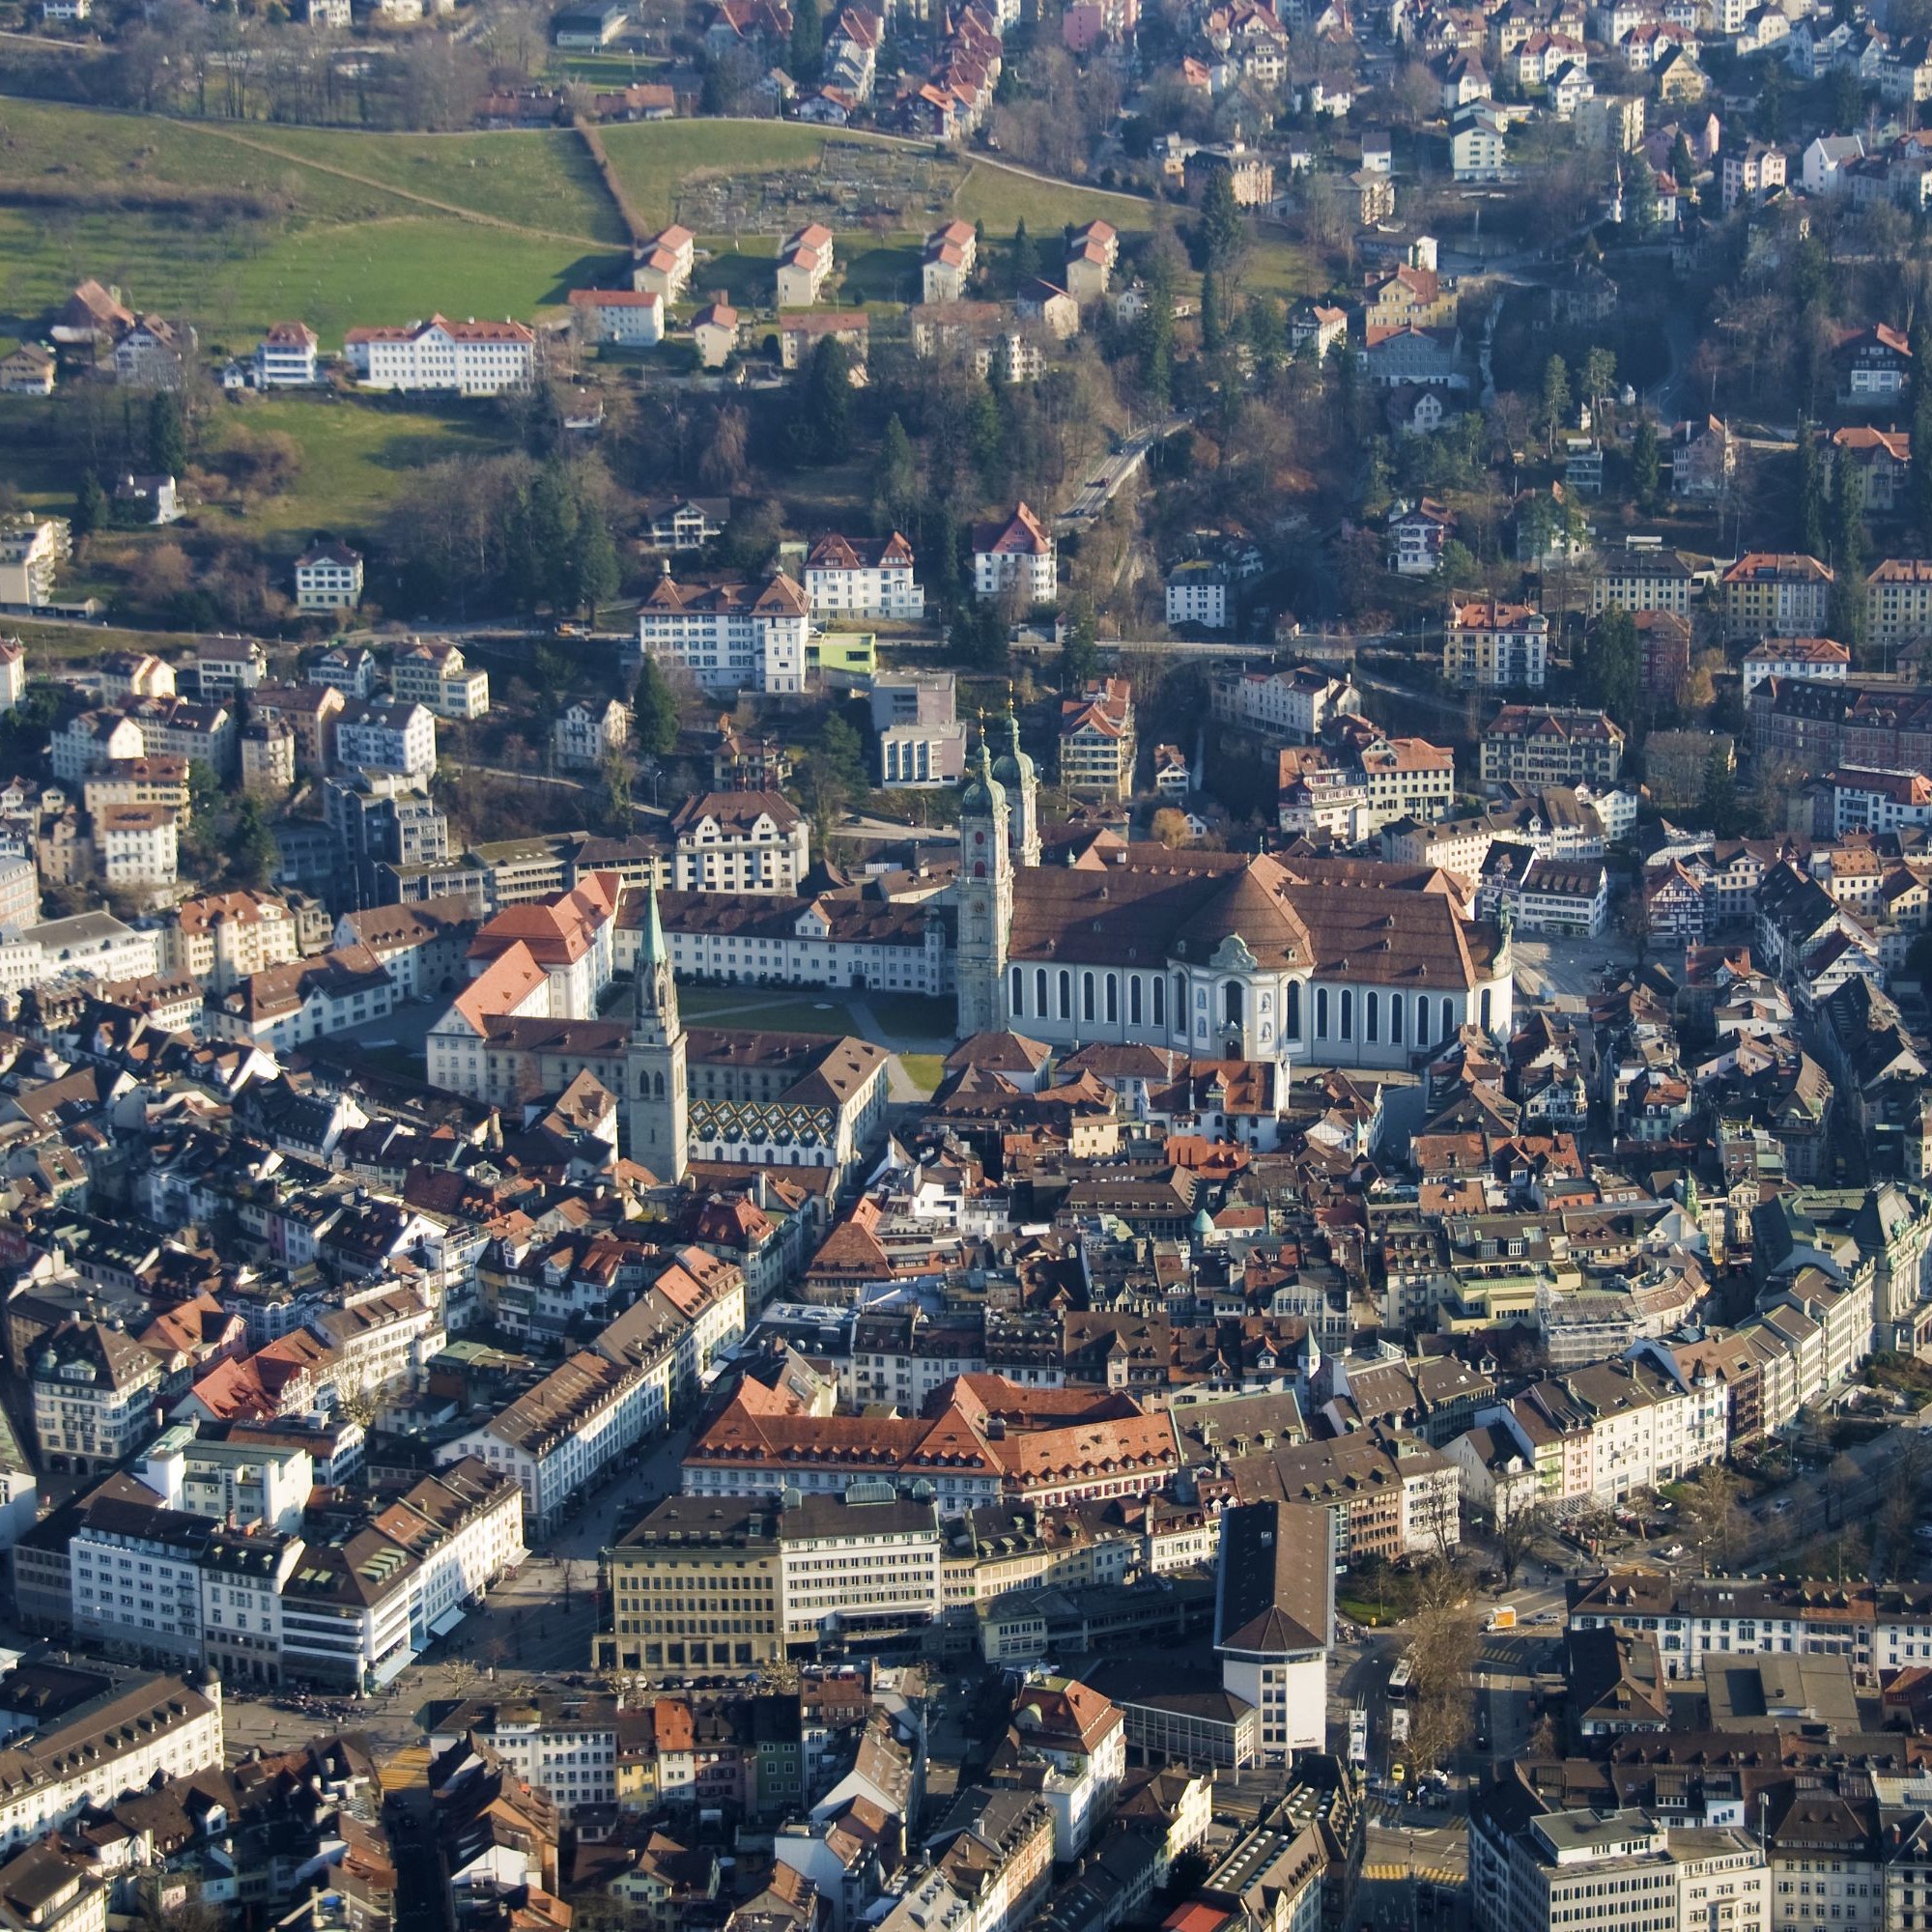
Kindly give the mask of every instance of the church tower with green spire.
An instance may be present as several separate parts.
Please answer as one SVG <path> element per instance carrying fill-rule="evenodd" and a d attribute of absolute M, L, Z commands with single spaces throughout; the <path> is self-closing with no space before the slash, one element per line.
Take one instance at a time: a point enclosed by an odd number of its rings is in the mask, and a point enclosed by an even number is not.
<path fill-rule="evenodd" d="M 1008 793 L 994 774 L 992 752 L 982 719 L 979 743 L 969 759 L 959 805 L 961 857 L 956 888 L 958 925 L 955 958 L 957 995 L 956 1025 L 960 1038 L 1005 1027 L 1002 981 L 1012 912 L 1012 867 Z"/>
<path fill-rule="evenodd" d="M 681 1181 L 688 1164 L 688 1086 L 686 1037 L 681 1021 L 669 950 L 662 926 L 655 880 L 650 887 L 636 969 L 632 1034 L 625 1055 L 625 1154 L 666 1182 Z"/>

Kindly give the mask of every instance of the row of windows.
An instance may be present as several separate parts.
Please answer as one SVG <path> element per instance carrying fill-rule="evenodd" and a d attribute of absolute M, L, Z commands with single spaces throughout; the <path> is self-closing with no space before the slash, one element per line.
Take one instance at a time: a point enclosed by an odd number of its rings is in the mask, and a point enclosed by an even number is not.
<path fill-rule="evenodd" d="M 1372 989 L 1361 996 L 1362 1039 L 1379 1044 L 1386 1013 L 1387 1038 L 1391 1044 L 1404 1044 L 1408 1008 L 1404 993 L 1386 994 Z M 1032 1017 L 1072 1021 L 1076 982 L 1071 970 L 1041 968 L 1033 969 Z M 1096 1022 L 1103 1007 L 1106 1024 L 1120 1024 L 1120 975 L 1084 971 L 1079 977 L 1078 991 L 1081 1021 Z M 1314 992 L 1315 1038 L 1355 1039 L 1356 997 L 1353 988 L 1341 989 L 1332 1009 L 1336 1030 L 1331 1034 L 1330 988 L 1319 985 Z M 1128 1026 L 1142 1027 L 1149 1009 L 1155 1029 L 1167 1026 L 1166 977 L 1126 975 Z M 1223 986 L 1223 1023 L 1236 1028 L 1243 1024 L 1245 982 L 1230 980 Z M 1028 1017 L 1027 969 L 1014 965 L 1009 976 L 1011 1018 Z M 1292 1038 L 1301 1036 L 1301 984 L 1291 980 L 1286 993 L 1285 1034 Z M 1413 996 L 1414 1044 L 1427 1045 L 1432 1037 L 1432 1010 L 1428 995 Z M 1439 1002 L 1439 1037 L 1447 1039 L 1456 1029 L 1454 1001 L 1445 995 Z M 1173 986 L 1177 1012 L 1185 1004 L 1186 981 L 1178 974 Z M 1480 1013 L 1483 1026 L 1491 1025 L 1491 991 L 1481 993 Z M 1271 996 L 1264 991 L 1258 1003 L 1263 1015 L 1270 1013 Z M 1196 1005 L 1206 1005 L 1206 988 L 1196 988 Z M 1144 1002 L 1143 985 L 1151 989 Z"/>

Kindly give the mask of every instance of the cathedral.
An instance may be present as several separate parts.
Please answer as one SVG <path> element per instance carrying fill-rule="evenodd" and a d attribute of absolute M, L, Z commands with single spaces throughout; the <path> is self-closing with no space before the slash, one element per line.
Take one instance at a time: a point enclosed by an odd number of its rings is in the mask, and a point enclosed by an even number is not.
<path fill-rule="evenodd" d="M 1436 868 L 1367 861 L 1171 850 L 1159 844 L 1094 842 L 1042 862 L 1036 771 L 1010 713 L 980 735 L 961 796 L 956 968 L 959 1035 L 1010 1030 L 1065 1050 L 1097 1042 L 1148 1044 L 1203 1059 L 1242 1059 L 1274 1065 L 1405 1069 L 1470 1022 L 1502 1038 L 1511 1029 L 1513 988 L 1508 930 L 1469 919 L 1465 883 Z"/>

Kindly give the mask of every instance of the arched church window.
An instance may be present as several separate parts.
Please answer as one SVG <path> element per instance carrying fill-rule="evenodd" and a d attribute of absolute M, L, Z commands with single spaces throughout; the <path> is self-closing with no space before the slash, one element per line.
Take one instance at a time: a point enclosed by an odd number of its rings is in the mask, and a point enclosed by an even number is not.
<path fill-rule="evenodd" d="M 1082 975 L 1082 1019 L 1090 1023 L 1095 1019 L 1095 980 L 1093 972 L 1089 971 Z"/>
<path fill-rule="evenodd" d="M 1017 1018 L 1024 1016 L 1024 974 L 1022 969 L 1015 967 L 1011 969 L 1010 980 L 1012 1016 Z"/>
<path fill-rule="evenodd" d="M 1405 1000 L 1401 992 L 1392 992 L 1390 996 L 1389 1026 L 1389 1037 L 1392 1043 L 1401 1044 L 1404 1039 Z"/>
<path fill-rule="evenodd" d="M 1345 988 L 1339 994 L 1339 1037 L 1344 1040 L 1351 1040 L 1353 1037 L 1353 990 Z"/>
<path fill-rule="evenodd" d="M 1370 1042 L 1379 1041 L 1379 997 L 1377 991 L 1371 990 L 1365 996 L 1364 1021 L 1365 1025 L 1364 1038 Z"/>
<path fill-rule="evenodd" d="M 1291 981 L 1287 987 L 1285 1027 L 1288 1037 L 1292 1038 L 1299 1037 L 1302 1029 L 1301 1005 L 1301 990 L 1299 981 Z"/>

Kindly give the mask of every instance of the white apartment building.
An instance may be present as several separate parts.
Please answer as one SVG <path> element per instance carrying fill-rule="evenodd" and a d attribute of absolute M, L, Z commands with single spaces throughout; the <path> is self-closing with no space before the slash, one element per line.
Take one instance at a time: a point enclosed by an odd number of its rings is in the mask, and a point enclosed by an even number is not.
<path fill-rule="evenodd" d="M 616 700 L 577 700 L 563 710 L 554 727 L 554 753 L 558 766 L 577 769 L 596 769 L 607 759 L 622 751 L 629 739 L 630 711 Z"/>
<path fill-rule="evenodd" d="M 1364 747 L 1357 756 L 1367 804 L 1367 831 L 1372 837 L 1384 825 L 1406 816 L 1427 824 L 1445 817 L 1453 806 L 1455 778 L 1453 751 L 1417 738 L 1381 739 Z"/>
<path fill-rule="evenodd" d="M 810 822 L 781 793 L 770 791 L 707 792 L 685 800 L 671 820 L 673 845 L 669 884 L 679 892 L 795 894 L 810 867 Z"/>
<path fill-rule="evenodd" d="M 51 519 L 36 519 L 0 530 L 0 608 L 42 608 L 53 603 L 58 570 L 71 552 L 66 523 Z"/>
<path fill-rule="evenodd" d="M 412 1621 L 418 1649 L 454 1627 L 493 1582 L 526 1559 L 521 1489 L 505 1474 L 473 1457 L 441 1467 L 435 1476 L 425 1477 L 378 1516 L 378 1526 L 406 1541 L 420 1561 L 412 1576 Z"/>
<path fill-rule="evenodd" d="M 1871 641 L 1889 644 L 1910 640 L 1932 631 L 1932 559 L 1914 557 L 1888 557 L 1875 566 L 1865 579 L 1865 618 Z"/>
<path fill-rule="evenodd" d="M 900 1498 L 890 1483 L 855 1484 L 843 1498 L 808 1496 L 782 1512 L 779 1533 L 783 1634 L 787 1642 L 809 1643 L 825 1630 L 864 1631 L 935 1619 L 942 1612 L 941 1562 L 944 1546 L 935 1505 Z"/>
<path fill-rule="evenodd" d="M 1023 500 L 1008 518 L 974 525 L 971 538 L 976 596 L 981 600 L 1009 595 L 1022 607 L 1053 604 L 1057 598 L 1057 545 L 1051 533 Z"/>
<path fill-rule="evenodd" d="M 211 991 L 207 1013 L 208 1031 L 220 1037 L 245 1041 L 274 1052 L 387 1015 L 395 1002 L 395 988 L 386 971 L 374 962 L 366 965 L 352 955 L 330 952 L 268 968 L 242 980 L 217 997 Z"/>
<path fill-rule="evenodd" d="M 398 772 L 426 779 L 434 775 L 437 762 L 436 719 L 423 704 L 403 701 L 366 700 L 348 704 L 336 717 L 334 731 L 334 765 L 345 772 L 365 769 Z"/>
<path fill-rule="evenodd" d="M 304 553 L 296 561 L 294 572 L 297 609 L 301 611 L 327 614 L 356 608 L 363 594 L 364 571 L 362 555 L 348 546 L 334 541 L 323 541 Z"/>
<path fill-rule="evenodd" d="M 836 534 L 821 539 L 809 554 L 805 573 L 805 590 L 813 618 L 841 617 L 919 620 L 924 613 L 924 591 L 914 579 L 914 553 L 908 541 L 896 530 L 885 538 L 850 538 Z"/>
<path fill-rule="evenodd" d="M 775 305 L 780 308 L 810 306 L 816 301 L 835 266 L 834 235 L 823 224 L 812 222 L 790 236 L 781 247 L 776 273 Z"/>
<path fill-rule="evenodd" d="M 535 334 L 516 321 L 453 322 L 439 315 L 403 327 L 361 327 L 348 331 L 344 356 L 352 373 L 364 387 L 401 392 L 444 392 L 469 396 L 497 394 L 527 385 L 535 374 Z"/>
<path fill-rule="evenodd" d="M 1721 1458 L 1728 1448 L 1726 1393 L 1708 1378 L 1682 1381 L 1668 1351 L 1639 1344 L 1625 1359 L 1580 1365 L 1536 1383 L 1513 1405 L 1501 1405 L 1478 1413 L 1478 1422 L 1505 1432 L 1539 1476 L 1540 1501 L 1562 1515 L 1589 1505 L 1616 1508 L 1635 1492 L 1677 1478 Z M 1561 1439 L 1561 1454 L 1538 1456 L 1538 1441 L 1547 1444 L 1551 1431 Z"/>
<path fill-rule="evenodd" d="M 161 1372 L 158 1358 L 125 1332 L 97 1321 L 68 1321 L 35 1346 L 30 1357 L 35 1431 L 44 1465 L 59 1470 L 90 1471 L 117 1465 L 152 1435 Z"/>
<path fill-rule="evenodd" d="M 1054 1861 L 1059 1863 L 1073 1862 L 1097 1837 L 1113 1812 L 1124 1775 L 1126 1743 L 1124 1714 L 1107 1698 L 1076 1680 L 1050 1676 L 1028 1687 L 1015 1711 L 1012 1727 L 1022 1757 L 1037 1756 L 1045 1765 L 1037 1794 L 1054 1813 Z"/>
<path fill-rule="evenodd" d="M 280 1683 L 283 1671 L 282 1594 L 306 1550 L 303 1542 L 295 1535 L 213 1529 L 201 1553 L 199 1571 L 202 1657 L 206 1666 L 226 1678 L 265 1684 Z"/>
<path fill-rule="evenodd" d="M 1842 1588 L 1798 1578 L 1672 1577 L 1615 1570 L 1574 1586 L 1568 1610 L 1571 1629 L 1612 1627 L 1642 1634 L 1656 1642 L 1667 1678 L 1700 1677 L 1713 1657 L 1764 1654 L 1846 1657 L 1857 1673 L 1924 1667 L 1932 1653 L 1932 1612 L 1910 1592 L 1852 1579 Z"/>
<path fill-rule="evenodd" d="M 1479 1814 L 1470 1833 L 1469 1884 L 1472 1922 L 1484 1932 L 1627 1932 L 1639 1925 L 1661 1932 L 1774 1932 L 1772 1879 L 1764 1851 L 1749 1831 L 1734 1827 L 1672 1828 L 1633 1807 L 1608 1812 L 1583 1809 L 1544 1813 L 1513 1832 Z"/>
<path fill-rule="evenodd" d="M 179 875 L 179 817 L 174 808 L 158 804 L 104 805 L 94 816 L 94 826 L 103 877 L 110 888 L 137 890 L 173 884 Z"/>
<path fill-rule="evenodd" d="M 1207 629 L 1225 629 L 1228 623 L 1228 571 L 1223 564 L 1208 558 L 1193 558 L 1178 564 L 1168 575 L 1165 584 L 1166 622 L 1171 627 L 1189 623 Z"/>
<path fill-rule="evenodd" d="M 259 640 L 242 637 L 218 637 L 198 641 L 194 650 L 193 666 L 198 695 L 203 700 L 214 700 L 258 688 L 267 679 L 268 656 Z"/>
<path fill-rule="evenodd" d="M 207 1519 L 140 1503 L 101 1497 L 89 1505 L 70 1544 L 74 1632 L 115 1655 L 195 1663 L 202 1656 L 202 1556 L 214 1527 Z"/>
<path fill-rule="evenodd" d="M 10 711 L 17 706 L 25 696 L 27 684 L 25 648 L 17 639 L 0 638 L 0 714 Z"/>
<path fill-rule="evenodd" d="M 1842 838 L 1851 831 L 1894 832 L 1904 827 L 1932 825 L 1932 781 L 1918 771 L 1840 770 L 1831 773 L 1824 781 L 1832 795 L 1833 837 Z"/>
<path fill-rule="evenodd" d="M 297 959 L 300 951 L 295 917 L 280 898 L 240 888 L 230 893 L 202 895 L 183 901 L 163 934 L 162 960 L 167 975 L 192 979 L 198 985 L 222 990 L 253 973 Z"/>
<path fill-rule="evenodd" d="M 492 1470 L 515 1479 L 522 1492 L 526 1541 L 541 1540 L 563 1508 L 610 1461 L 666 1427 L 672 1362 L 668 1354 L 645 1366 L 619 1365 L 590 1351 L 579 1351 L 489 1422 L 438 1449 L 439 1465 L 476 1456 Z"/>
<path fill-rule="evenodd" d="M 56 783 L 75 785 L 88 775 L 107 765 L 141 758 L 146 749 L 145 733 L 137 721 L 110 708 L 79 712 L 51 733 L 48 746 L 49 766 Z"/>
<path fill-rule="evenodd" d="M 314 386 L 318 380 L 318 338 L 314 330 L 301 321 L 271 325 L 257 349 L 254 360 L 254 378 L 257 388 L 267 388 Z"/>
<path fill-rule="evenodd" d="M 1261 1712 L 1262 1761 L 1287 1765 L 1299 1750 L 1323 1748 L 1326 1734 L 1327 1649 L 1332 1639 L 1336 1519 L 1329 1510 L 1305 1504 L 1267 1501 L 1230 1507 L 1223 1513 L 1216 1571 L 1215 1646 L 1225 1690 Z"/>
<path fill-rule="evenodd" d="M 923 300 L 927 303 L 959 301 L 965 296 L 977 264 L 977 232 L 972 223 L 955 219 L 927 237 L 922 266 Z"/>
<path fill-rule="evenodd" d="M 695 268 L 695 235 L 681 224 L 674 224 L 639 244 L 634 252 L 633 284 L 636 290 L 656 293 L 668 307 L 680 299 Z"/>
<path fill-rule="evenodd" d="M 1304 666 L 1270 672 L 1238 672 L 1215 678 L 1209 698 L 1214 720 L 1269 734 L 1284 734 L 1298 742 L 1313 742 L 1333 718 L 1360 715 L 1361 695 L 1350 679 L 1338 679 L 1313 668 Z"/>
<path fill-rule="evenodd" d="M 267 1529 L 290 1532 L 298 1529 L 316 1479 L 313 1456 L 300 1446 L 198 1437 L 189 1424 L 177 1424 L 166 1430 L 145 1453 L 133 1473 L 157 1494 L 163 1507 L 246 1529 L 258 1524 Z"/>
<path fill-rule="evenodd" d="M 1742 693 L 1746 696 L 1770 677 L 1842 682 L 1850 676 L 1850 653 L 1845 645 L 1828 638 L 1767 638 L 1748 647 L 1743 659 L 1741 674 Z"/>
<path fill-rule="evenodd" d="M 337 1378 L 348 1386 L 358 1385 L 373 1395 L 413 1383 L 425 1371 L 428 1361 L 441 1351 L 447 1340 L 441 1320 L 428 1300 L 412 1289 L 397 1286 L 374 1294 L 359 1293 L 344 1307 L 326 1310 L 310 1319 L 309 1328 L 337 1353 Z M 427 1224 L 418 1222 L 416 1230 L 404 1231 L 427 1233 Z"/>
<path fill-rule="evenodd" d="M 461 1705 L 449 1712 L 428 1742 L 433 1758 L 474 1734 L 500 1755 L 525 1782 L 551 1800 L 567 1818 L 585 1808 L 616 1805 L 618 1700 L 603 1693 L 572 1698 L 542 1693 L 504 1704 L 476 1703 Z"/>
<path fill-rule="evenodd" d="M 1484 599 L 1452 603 L 1445 632 L 1443 669 L 1447 683 L 1464 689 L 1544 688 L 1547 675 L 1548 620 L 1542 612 L 1525 606 Z"/>
<path fill-rule="evenodd" d="M 0 932 L 38 923 L 40 915 L 39 876 L 33 859 L 17 855 L 0 859 Z"/>
<path fill-rule="evenodd" d="M 390 1682 L 413 1660 L 412 1608 L 418 1560 L 400 1544 L 370 1524 L 338 1543 L 304 1543 L 300 1561 L 281 1584 L 279 1605 L 282 1670 L 289 1677 L 362 1693 Z"/>
<path fill-rule="evenodd" d="M 452 642 L 416 639 L 397 651 L 390 665 L 390 689 L 397 702 L 420 704 L 438 717 L 467 723 L 487 714 L 490 708 L 489 674 L 485 668 L 469 667 L 458 645 Z"/>
<path fill-rule="evenodd" d="M 639 605 L 639 654 L 656 658 L 667 669 L 683 672 L 706 691 L 723 694 L 746 690 L 796 694 L 805 689 L 808 640 L 813 633 L 805 590 L 789 577 L 776 572 L 757 586 L 743 580 L 723 580 L 701 584 L 678 584 L 667 572 Z"/>
<path fill-rule="evenodd" d="M 654 346 L 664 338 L 666 306 L 664 298 L 655 290 L 572 290 L 567 297 L 573 317 L 585 343 L 645 349 Z"/>

